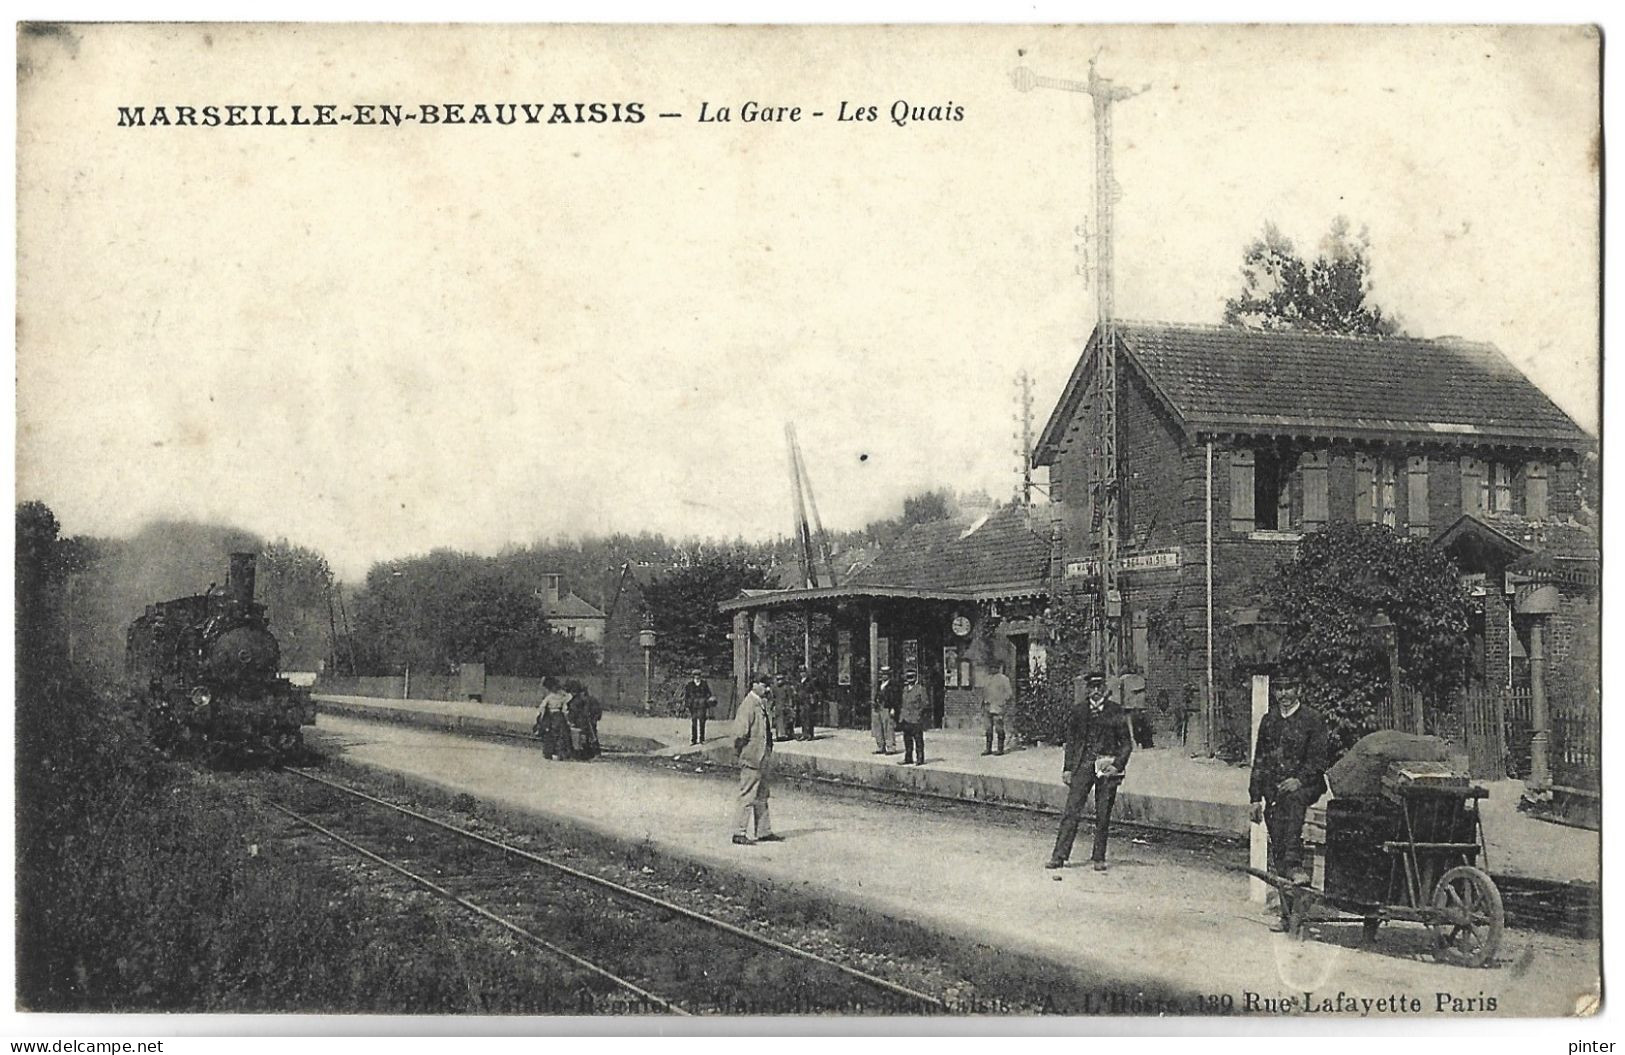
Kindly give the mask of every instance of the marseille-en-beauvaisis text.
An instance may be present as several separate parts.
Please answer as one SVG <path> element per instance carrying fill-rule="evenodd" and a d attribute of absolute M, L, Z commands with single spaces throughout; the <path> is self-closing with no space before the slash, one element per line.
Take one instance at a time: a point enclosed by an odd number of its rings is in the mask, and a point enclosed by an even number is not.
<path fill-rule="evenodd" d="M 900 98 L 888 104 L 842 101 L 827 109 L 746 100 L 736 105 L 700 101 L 697 111 L 657 110 L 641 101 L 526 103 L 449 102 L 404 104 L 378 103 L 333 104 L 170 103 L 116 107 L 118 128 L 176 127 L 286 127 L 486 125 L 641 124 L 650 119 L 690 119 L 700 124 L 780 124 L 822 119 L 840 123 L 888 123 L 902 128 L 915 123 L 956 122 L 964 120 L 965 108 L 951 101 L 922 103 Z"/>

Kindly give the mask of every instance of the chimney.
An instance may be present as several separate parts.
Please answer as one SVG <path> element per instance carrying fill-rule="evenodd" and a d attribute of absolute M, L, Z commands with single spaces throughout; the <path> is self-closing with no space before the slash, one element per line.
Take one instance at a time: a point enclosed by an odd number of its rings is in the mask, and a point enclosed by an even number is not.
<path fill-rule="evenodd" d="M 545 587 L 544 592 L 545 600 L 550 608 L 557 605 L 560 595 L 560 574 L 546 574 L 544 578 Z"/>
<path fill-rule="evenodd" d="M 254 554 L 246 552 L 235 552 L 230 555 L 230 567 L 227 586 L 228 594 L 242 604 L 251 604 L 254 600 L 256 572 L 256 558 Z"/>

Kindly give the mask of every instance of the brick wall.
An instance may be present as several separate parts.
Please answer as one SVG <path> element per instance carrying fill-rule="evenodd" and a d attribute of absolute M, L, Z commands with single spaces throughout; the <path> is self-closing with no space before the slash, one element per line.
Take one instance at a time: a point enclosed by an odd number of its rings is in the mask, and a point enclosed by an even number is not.
<path fill-rule="evenodd" d="M 1545 645 L 1551 697 L 1555 708 L 1591 709 L 1594 713 L 1600 706 L 1600 615 L 1596 592 L 1580 587 L 1561 584 L 1559 610 L 1547 619 Z"/>

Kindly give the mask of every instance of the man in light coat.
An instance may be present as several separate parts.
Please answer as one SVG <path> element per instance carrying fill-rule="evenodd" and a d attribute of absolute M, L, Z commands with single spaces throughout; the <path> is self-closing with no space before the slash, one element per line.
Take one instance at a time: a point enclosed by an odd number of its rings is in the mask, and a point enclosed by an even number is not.
<path fill-rule="evenodd" d="M 1005 670 L 1005 664 L 999 661 L 994 672 L 983 683 L 983 702 L 985 738 L 986 747 L 982 755 L 1003 754 L 1005 750 L 1006 733 L 1005 714 L 1014 697 L 1014 688 Z M 995 732 L 997 737 L 997 751 L 994 746 Z"/>
<path fill-rule="evenodd" d="M 883 665 L 878 671 L 879 678 L 872 715 L 872 732 L 878 748 L 873 753 L 887 755 L 895 752 L 895 715 L 900 702 L 900 695 L 897 687 L 891 678 L 891 667 Z"/>
<path fill-rule="evenodd" d="M 769 814 L 769 777 L 774 737 L 772 712 L 768 700 L 770 676 L 764 672 L 752 675 L 751 691 L 741 700 L 735 721 L 734 742 L 740 775 L 738 824 L 732 839 L 734 844 L 751 845 L 756 842 L 780 842 L 782 838 L 772 833 Z M 753 818 L 755 837 L 751 837 Z"/>

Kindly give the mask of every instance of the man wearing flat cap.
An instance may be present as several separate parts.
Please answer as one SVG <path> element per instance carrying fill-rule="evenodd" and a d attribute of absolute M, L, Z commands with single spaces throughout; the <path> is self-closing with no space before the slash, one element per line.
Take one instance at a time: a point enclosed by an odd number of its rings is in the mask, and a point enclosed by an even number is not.
<path fill-rule="evenodd" d="M 1258 729 L 1249 788 L 1252 822 L 1265 824 L 1268 835 L 1268 871 L 1301 884 L 1310 882 L 1310 873 L 1303 863 L 1302 835 L 1307 809 L 1323 795 L 1327 786 L 1325 776 L 1330 760 L 1329 736 L 1325 721 L 1316 711 L 1301 704 L 1299 683 L 1288 675 L 1277 675 L 1270 680 L 1273 705 L 1262 719 Z"/>
<path fill-rule="evenodd" d="M 1127 714 L 1108 694 L 1105 675 L 1097 671 L 1079 677 L 1074 685 L 1073 705 L 1068 715 L 1062 779 L 1070 786 L 1053 851 L 1046 868 L 1057 869 L 1067 864 L 1082 817 L 1084 804 L 1092 788 L 1095 798 L 1095 831 L 1092 856 L 1094 870 L 1105 871 L 1110 818 L 1116 795 L 1135 742 Z"/>

